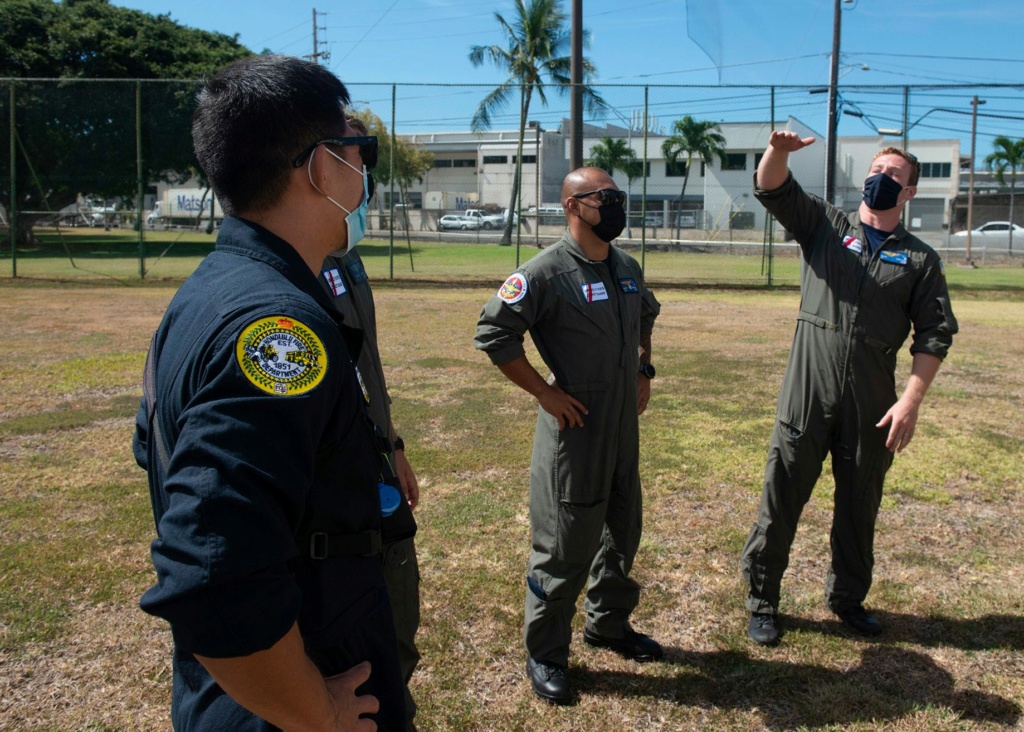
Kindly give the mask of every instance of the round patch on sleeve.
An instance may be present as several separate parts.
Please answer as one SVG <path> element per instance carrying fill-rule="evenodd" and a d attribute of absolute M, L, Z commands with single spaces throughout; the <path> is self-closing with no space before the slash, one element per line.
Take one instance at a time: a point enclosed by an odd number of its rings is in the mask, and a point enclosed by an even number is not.
<path fill-rule="evenodd" d="M 527 293 L 528 285 L 526 278 L 521 273 L 512 273 L 499 289 L 497 296 L 508 304 L 515 304 L 524 298 Z"/>
<path fill-rule="evenodd" d="M 268 394 L 287 396 L 301 395 L 314 389 L 322 380 L 327 371 L 327 356 L 323 343 L 313 331 L 302 323 L 286 316 L 274 316 L 260 319 L 245 327 L 236 342 L 236 358 L 243 373 L 252 384 Z"/>

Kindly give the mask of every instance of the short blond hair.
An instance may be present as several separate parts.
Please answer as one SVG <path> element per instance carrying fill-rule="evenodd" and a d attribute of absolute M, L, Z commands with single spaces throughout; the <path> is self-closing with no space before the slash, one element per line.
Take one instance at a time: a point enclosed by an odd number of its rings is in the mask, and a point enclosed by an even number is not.
<path fill-rule="evenodd" d="M 916 186 L 921 173 L 921 166 L 916 156 L 900 148 L 889 146 L 881 150 L 872 158 L 872 162 L 878 158 L 887 155 L 895 155 L 902 158 L 911 164 L 912 170 L 908 184 L 910 186 Z"/>

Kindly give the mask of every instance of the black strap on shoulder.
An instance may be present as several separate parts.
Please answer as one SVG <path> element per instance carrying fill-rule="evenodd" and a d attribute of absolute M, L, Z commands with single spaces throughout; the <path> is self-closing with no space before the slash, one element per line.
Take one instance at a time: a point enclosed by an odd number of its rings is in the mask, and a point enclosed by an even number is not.
<path fill-rule="evenodd" d="M 319 532 L 312 533 L 309 538 L 309 557 L 316 560 L 348 556 L 359 556 L 368 557 L 380 554 L 382 545 L 380 532 L 376 530 L 350 534 Z"/>
<path fill-rule="evenodd" d="M 163 439 L 160 423 L 157 417 L 156 362 L 156 352 L 157 332 L 154 332 L 147 355 L 144 371 L 143 388 L 144 397 L 146 402 L 148 430 L 149 429 L 148 439 L 155 448 L 159 463 L 160 475 L 165 475 L 169 461 L 169 455 Z"/>

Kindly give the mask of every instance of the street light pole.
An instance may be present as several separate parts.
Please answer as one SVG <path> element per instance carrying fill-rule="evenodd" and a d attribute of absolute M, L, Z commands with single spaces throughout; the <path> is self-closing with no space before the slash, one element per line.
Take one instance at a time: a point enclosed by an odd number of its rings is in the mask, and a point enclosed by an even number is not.
<path fill-rule="evenodd" d="M 973 203 L 974 191 L 975 157 L 977 113 L 977 108 L 980 104 L 984 104 L 986 100 L 980 100 L 976 94 L 971 101 L 972 111 L 971 149 L 970 160 L 968 200 L 966 249 L 966 264 L 972 266 L 971 252 L 973 221 Z"/>

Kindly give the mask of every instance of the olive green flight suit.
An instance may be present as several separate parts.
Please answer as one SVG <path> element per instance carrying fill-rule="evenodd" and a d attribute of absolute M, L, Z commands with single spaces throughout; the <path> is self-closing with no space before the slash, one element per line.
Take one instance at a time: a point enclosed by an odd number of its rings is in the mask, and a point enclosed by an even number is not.
<path fill-rule="evenodd" d="M 831 541 L 832 558 L 825 589 L 828 606 L 837 612 L 864 601 L 872 582 L 874 530 L 885 477 L 894 457 L 885 445 L 889 429 L 874 427 L 896 401 L 895 372 L 897 353 L 914 327 L 910 352 L 945 357 L 958 327 L 950 306 L 942 261 L 934 251 L 900 225 L 872 255 L 856 212 L 849 215 L 817 198 L 807 195 L 791 176 L 776 190 L 754 189 L 757 198 L 798 241 L 801 251 L 801 301 L 792 348 L 778 403 L 777 417 L 771 438 L 760 509 L 741 556 L 742 573 L 750 588 L 746 606 L 751 612 L 776 613 L 779 604 L 780 586 L 799 517 L 821 472 L 824 457 L 831 452 L 836 489 Z"/>
<path fill-rule="evenodd" d="M 363 344 L 356 364 L 361 383 L 368 398 L 367 411 L 374 424 L 380 427 L 390 440 L 390 400 L 378 348 L 375 303 L 365 268 L 356 248 L 349 248 L 343 255 L 331 254 L 324 260 L 320 279 L 335 307 L 344 316 L 344 323 L 363 332 Z M 408 690 L 408 683 L 421 657 L 414 640 L 420 623 L 419 573 L 414 539 L 410 537 L 384 543 L 383 549 L 384 572 L 395 624 L 401 669 L 406 686 L 406 711 L 410 721 L 415 716 L 416 706 Z M 393 452 L 387 457 L 394 466 Z"/>
<path fill-rule="evenodd" d="M 527 576 L 525 645 L 530 658 L 566 666 L 576 600 L 590 576 L 585 605 L 588 628 L 607 637 L 622 637 L 629 617 L 639 600 L 639 586 L 629 575 L 640 540 L 642 515 L 637 404 L 640 334 L 651 334 L 660 305 L 643 283 L 642 270 L 633 258 L 613 246 L 607 263 L 589 260 L 568 232 L 561 240 L 522 266 L 483 307 L 474 344 L 496 364 L 509 362 L 524 354 L 523 341 L 527 330 L 558 386 L 587 406 L 583 427 L 558 429 L 556 418 L 539 408 L 530 474 L 530 507 L 532 547 Z"/>

